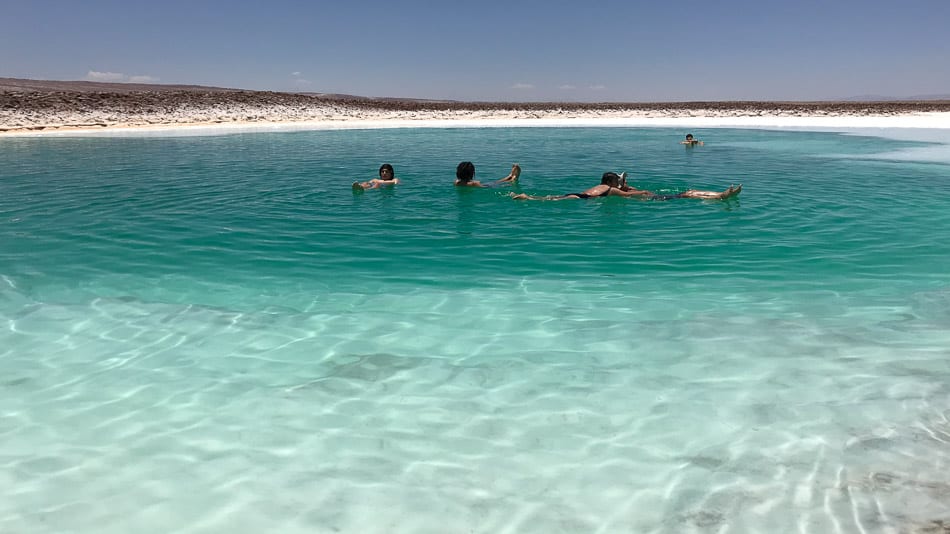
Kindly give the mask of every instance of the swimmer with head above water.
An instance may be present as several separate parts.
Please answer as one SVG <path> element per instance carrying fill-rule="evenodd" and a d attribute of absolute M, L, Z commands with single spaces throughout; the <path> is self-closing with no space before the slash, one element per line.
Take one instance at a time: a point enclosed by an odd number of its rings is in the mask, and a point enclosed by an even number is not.
<path fill-rule="evenodd" d="M 690 147 L 698 145 L 703 146 L 704 142 L 700 140 L 694 139 L 693 135 L 690 133 L 685 135 L 685 139 L 679 143 Z"/>
<path fill-rule="evenodd" d="M 457 165 L 455 186 L 460 187 L 490 187 L 490 186 L 474 180 L 475 174 L 475 166 L 470 162 L 464 161 Z M 517 183 L 521 173 L 521 167 L 516 163 L 512 165 L 511 172 L 506 176 L 492 183 L 492 184 L 511 183 Z"/>
<path fill-rule="evenodd" d="M 379 178 L 375 178 L 361 183 L 357 181 L 353 183 L 352 188 L 355 190 L 361 190 L 374 189 L 386 186 L 393 186 L 399 184 L 400 180 L 395 177 L 392 165 L 385 163 L 379 168 Z"/>

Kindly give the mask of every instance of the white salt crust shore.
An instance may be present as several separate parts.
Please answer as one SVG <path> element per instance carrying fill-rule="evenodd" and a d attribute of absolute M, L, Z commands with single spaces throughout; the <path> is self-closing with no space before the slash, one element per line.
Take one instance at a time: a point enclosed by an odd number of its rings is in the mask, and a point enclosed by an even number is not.
<path fill-rule="evenodd" d="M 569 118 L 557 111 L 525 113 L 521 111 L 371 112 L 355 116 L 330 116 L 317 120 L 275 120 L 222 122 L 211 124 L 201 121 L 202 117 L 189 118 L 176 115 L 168 123 L 143 125 L 118 122 L 96 127 L 83 127 L 51 125 L 39 130 L 18 129 L 0 132 L 0 137 L 189 135 L 214 135 L 247 132 L 401 128 L 576 127 L 618 127 L 737 128 L 821 130 L 915 129 L 950 130 L 950 112 L 933 112 L 879 115 L 776 114 L 734 115 L 717 111 L 706 113 L 694 110 L 672 113 L 666 116 L 655 112 L 641 114 L 597 110 L 589 112 L 573 112 Z"/>

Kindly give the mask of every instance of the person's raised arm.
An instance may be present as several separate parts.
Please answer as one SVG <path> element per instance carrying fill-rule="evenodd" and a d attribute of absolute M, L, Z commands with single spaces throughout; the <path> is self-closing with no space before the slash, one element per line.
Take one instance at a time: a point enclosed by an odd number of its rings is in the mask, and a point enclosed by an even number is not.
<path fill-rule="evenodd" d="M 511 171 L 507 176 L 496 181 L 495 183 L 516 183 L 520 177 L 521 171 L 520 167 L 517 163 L 513 165 Z"/>

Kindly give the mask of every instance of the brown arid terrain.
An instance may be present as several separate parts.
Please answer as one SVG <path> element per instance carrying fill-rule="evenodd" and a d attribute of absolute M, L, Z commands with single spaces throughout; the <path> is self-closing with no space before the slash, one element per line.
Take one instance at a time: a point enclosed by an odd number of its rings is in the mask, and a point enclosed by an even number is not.
<path fill-rule="evenodd" d="M 339 121 L 361 119 L 407 119 L 412 120 L 502 117 L 506 118 L 637 117 L 680 117 L 709 116 L 724 117 L 787 116 L 886 116 L 933 112 L 950 112 L 950 100 L 853 102 L 771 102 L 749 101 L 714 102 L 600 103 L 553 102 L 531 103 L 468 102 L 363 97 L 333 94 L 254 91 L 201 86 L 111 83 L 76 81 L 48 81 L 0 78 L 0 132 L 12 132 L 121 126 L 180 125 L 264 122 Z"/>

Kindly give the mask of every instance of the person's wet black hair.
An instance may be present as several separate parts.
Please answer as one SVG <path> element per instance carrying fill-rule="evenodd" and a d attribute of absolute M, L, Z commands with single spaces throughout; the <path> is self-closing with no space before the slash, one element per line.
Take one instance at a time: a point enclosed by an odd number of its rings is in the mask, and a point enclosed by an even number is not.
<path fill-rule="evenodd" d="M 605 172 L 602 176 L 601 184 L 619 188 L 621 179 L 619 175 L 614 172 Z"/>
<path fill-rule="evenodd" d="M 382 176 L 382 175 L 383 170 L 389 170 L 392 176 L 395 177 L 394 169 L 393 168 L 391 164 L 385 163 L 379 168 L 379 175 Z"/>
<path fill-rule="evenodd" d="M 461 182 L 465 183 L 470 181 L 474 178 L 475 172 L 475 167 L 473 163 L 468 161 L 463 161 L 457 166 L 456 175 L 457 179 Z"/>
<path fill-rule="evenodd" d="M 686 134 L 686 139 L 688 140 L 693 138 L 693 135 L 691 133 L 687 133 L 689 134 Z"/>

